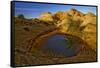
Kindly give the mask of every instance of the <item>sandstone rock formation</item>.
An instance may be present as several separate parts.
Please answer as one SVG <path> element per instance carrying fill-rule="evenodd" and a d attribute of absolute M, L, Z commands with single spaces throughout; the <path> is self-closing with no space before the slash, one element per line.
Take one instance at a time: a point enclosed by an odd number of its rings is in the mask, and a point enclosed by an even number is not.
<path fill-rule="evenodd" d="M 92 13 L 88 12 L 90 13 L 88 13 L 84 16 L 84 20 L 82 24 L 81 25 L 81 26 L 85 26 L 85 28 L 83 30 L 85 40 L 86 40 L 92 49 L 96 51 L 96 16 Z"/>
<path fill-rule="evenodd" d="M 56 25 L 54 26 L 61 29 L 59 31 L 66 33 L 75 35 L 76 36 L 80 37 L 89 44 L 89 45 L 92 49 L 96 51 L 96 15 L 90 12 L 89 12 L 86 14 L 83 13 L 77 10 L 72 8 L 73 9 L 71 9 L 68 11 L 63 12 L 61 11 L 56 12 L 55 14 L 51 14 L 50 12 L 46 12 L 42 14 L 41 14 L 39 19 L 46 21 L 54 21 L 52 22 Z"/>
<path fill-rule="evenodd" d="M 39 19 L 41 20 L 48 21 L 53 21 L 53 17 L 51 12 L 45 12 L 41 14 Z"/>

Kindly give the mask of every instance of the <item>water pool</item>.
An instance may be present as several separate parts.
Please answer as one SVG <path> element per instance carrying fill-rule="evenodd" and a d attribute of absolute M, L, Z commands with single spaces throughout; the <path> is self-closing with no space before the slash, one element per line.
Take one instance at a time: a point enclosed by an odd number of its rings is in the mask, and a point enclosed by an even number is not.
<path fill-rule="evenodd" d="M 56 35 L 49 36 L 43 45 L 42 49 L 43 48 L 45 51 L 49 52 L 47 51 L 51 52 L 50 51 L 55 54 L 58 55 L 70 56 L 74 56 L 74 55 L 78 54 L 78 53 L 80 49 L 80 47 L 81 45 L 76 42 L 78 41 L 73 40 L 74 38 L 71 40 L 71 38 L 69 42 L 69 40 L 66 36 L 65 38 L 65 35 L 56 34 Z M 69 44 L 70 41 L 71 44 Z M 73 43 L 73 41 L 74 41 L 74 42 Z"/>

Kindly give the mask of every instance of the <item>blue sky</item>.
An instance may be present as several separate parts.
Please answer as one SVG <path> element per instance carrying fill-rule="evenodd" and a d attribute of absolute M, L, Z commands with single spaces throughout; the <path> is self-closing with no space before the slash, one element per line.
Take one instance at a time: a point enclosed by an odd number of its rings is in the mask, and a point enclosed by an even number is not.
<path fill-rule="evenodd" d="M 40 17 L 38 16 L 44 12 L 49 12 L 54 13 L 60 11 L 67 11 L 71 9 L 72 8 L 74 8 L 78 10 L 79 11 L 83 12 L 84 13 L 91 12 L 96 14 L 96 7 L 90 6 L 77 6 L 73 5 L 75 6 L 71 5 L 69 5 L 65 4 L 67 5 L 53 4 L 49 4 L 41 3 L 37 3 L 31 2 L 33 3 L 21 2 L 15 2 L 15 16 L 20 15 L 18 14 L 22 14 L 27 18 L 35 18 Z"/>

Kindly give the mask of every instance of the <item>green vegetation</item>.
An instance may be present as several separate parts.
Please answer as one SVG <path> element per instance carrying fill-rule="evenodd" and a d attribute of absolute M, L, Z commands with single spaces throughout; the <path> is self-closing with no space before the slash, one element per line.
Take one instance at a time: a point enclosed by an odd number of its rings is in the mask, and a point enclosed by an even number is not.
<path fill-rule="evenodd" d="M 31 28 L 36 29 L 40 29 L 45 27 L 42 25 L 36 24 L 31 26 L 33 27 Z"/>
<path fill-rule="evenodd" d="M 71 48 L 74 44 L 78 42 L 75 42 L 76 40 L 72 38 L 67 38 L 66 36 L 66 40 L 64 40 L 67 46 L 65 47 L 70 48 Z"/>
<path fill-rule="evenodd" d="M 17 16 L 19 19 L 25 19 L 24 15 L 22 14 L 21 14 Z"/>

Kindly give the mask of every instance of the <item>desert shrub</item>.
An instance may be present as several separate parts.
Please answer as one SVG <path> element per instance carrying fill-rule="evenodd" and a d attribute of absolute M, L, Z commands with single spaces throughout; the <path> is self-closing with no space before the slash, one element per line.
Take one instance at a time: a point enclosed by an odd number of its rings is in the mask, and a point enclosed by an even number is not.
<path fill-rule="evenodd" d="M 69 31 L 72 32 L 77 32 L 75 33 L 81 32 L 80 28 L 81 22 L 79 21 L 70 20 L 72 21 L 69 23 Z M 82 29 L 83 29 L 83 28 L 82 27 Z"/>
<path fill-rule="evenodd" d="M 21 14 L 17 16 L 19 19 L 25 19 L 24 15 L 22 14 Z"/>

